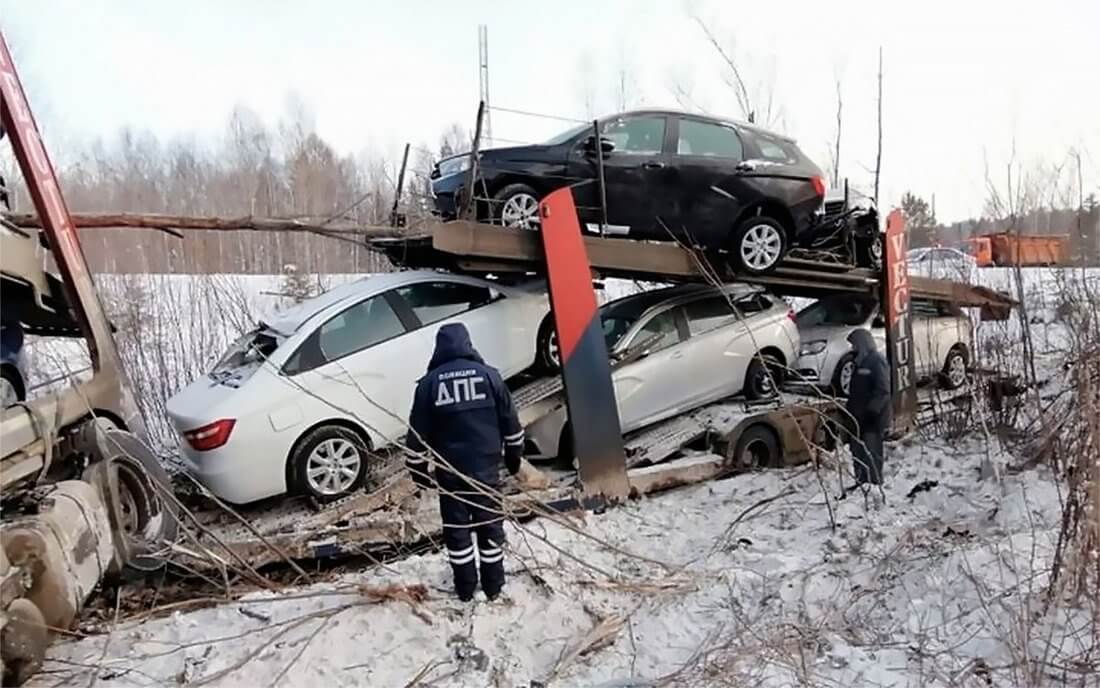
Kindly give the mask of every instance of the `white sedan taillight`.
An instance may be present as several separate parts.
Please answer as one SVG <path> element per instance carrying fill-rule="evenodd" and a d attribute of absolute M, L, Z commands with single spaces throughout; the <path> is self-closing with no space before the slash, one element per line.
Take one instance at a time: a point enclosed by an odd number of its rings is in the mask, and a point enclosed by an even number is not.
<path fill-rule="evenodd" d="M 235 419 L 222 419 L 195 429 L 183 432 L 182 436 L 195 451 L 209 451 L 220 447 L 227 443 L 236 422 Z"/>

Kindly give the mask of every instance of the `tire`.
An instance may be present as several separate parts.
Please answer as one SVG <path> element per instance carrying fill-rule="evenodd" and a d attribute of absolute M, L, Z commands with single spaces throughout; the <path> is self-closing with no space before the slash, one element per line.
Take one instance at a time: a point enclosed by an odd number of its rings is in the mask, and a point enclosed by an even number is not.
<path fill-rule="evenodd" d="M 750 400 L 758 400 L 767 399 L 775 396 L 783 381 L 783 363 L 771 354 L 757 354 L 750 363 L 747 369 L 743 391 L 744 395 Z"/>
<path fill-rule="evenodd" d="M 781 262 L 786 253 L 788 241 L 787 232 L 781 223 L 767 216 L 760 215 L 747 218 L 741 222 L 732 234 L 729 249 L 732 259 L 732 266 L 738 272 L 751 275 L 762 275 L 774 270 Z"/>
<path fill-rule="evenodd" d="M 128 431 L 110 428 L 107 423 L 99 421 L 97 433 L 102 459 L 84 469 L 82 478 L 97 488 L 107 510 L 114 541 L 114 555 L 108 567 L 110 575 L 125 577 L 133 573 L 145 573 L 159 570 L 167 562 L 161 555 L 177 537 L 179 524 L 179 505 L 171 496 L 173 482 L 159 459 L 149 449 L 145 443 Z"/>
<path fill-rule="evenodd" d="M 358 433 L 346 427 L 335 425 L 324 425 L 310 431 L 300 439 L 291 455 L 291 467 L 294 490 L 321 502 L 333 501 L 348 496 L 362 487 L 367 477 L 371 457 L 369 447 Z"/>
<path fill-rule="evenodd" d="M 561 369 L 560 353 L 552 314 L 546 316 L 539 328 L 536 344 L 536 360 L 535 367 L 537 372 L 550 375 L 559 373 Z"/>
<path fill-rule="evenodd" d="M 856 247 L 857 253 L 856 259 L 858 267 L 862 267 L 869 268 L 877 272 L 882 271 L 884 262 L 884 246 L 882 234 L 876 230 L 872 237 L 865 239 L 858 239 Z"/>
<path fill-rule="evenodd" d="M 18 371 L 14 366 L 4 365 L 0 370 L 0 408 L 5 408 L 10 405 L 24 401 L 26 400 L 25 387 L 22 378 Z"/>
<path fill-rule="evenodd" d="M 491 204 L 492 220 L 494 224 L 522 229 L 538 230 L 541 226 L 538 214 L 538 203 L 541 197 L 533 188 L 525 184 L 510 184 L 497 191 L 493 196 Z"/>
<path fill-rule="evenodd" d="M 49 642 L 49 635 L 43 614 L 35 604 L 28 599 L 20 598 L 12 601 L 6 609 L 7 621 L 0 633 L 0 663 L 3 667 L 3 686 L 20 686 L 41 668 Z"/>
<path fill-rule="evenodd" d="M 853 354 L 849 353 L 843 356 L 837 364 L 834 370 L 831 383 L 832 390 L 835 396 L 840 397 L 847 398 L 849 394 L 849 390 L 852 376 L 855 370 L 855 358 Z M 847 373 L 844 372 L 845 366 L 849 368 Z M 845 375 L 847 378 L 847 385 L 844 381 Z"/>
<path fill-rule="evenodd" d="M 944 363 L 944 365 L 939 377 L 941 386 L 945 389 L 950 390 L 955 390 L 962 386 L 966 381 L 967 369 L 967 357 L 964 349 L 960 346 L 956 345 L 949 351 Z"/>
<path fill-rule="evenodd" d="M 727 457 L 730 466 L 738 470 L 750 470 L 781 465 L 779 444 L 775 433 L 771 428 L 761 424 L 756 424 L 745 430 L 738 438 L 731 455 Z"/>

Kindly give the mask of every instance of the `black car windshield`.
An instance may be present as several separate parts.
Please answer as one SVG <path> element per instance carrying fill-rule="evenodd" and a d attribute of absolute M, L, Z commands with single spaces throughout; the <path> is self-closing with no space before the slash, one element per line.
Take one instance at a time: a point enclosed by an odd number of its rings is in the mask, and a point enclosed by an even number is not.
<path fill-rule="evenodd" d="M 575 126 L 559 134 L 544 142 L 544 145 L 559 145 L 567 142 L 593 126 L 589 123 Z"/>
<path fill-rule="evenodd" d="M 802 310 L 797 316 L 797 322 L 800 327 L 836 326 L 856 326 L 865 324 L 871 316 L 875 305 L 873 300 L 848 297 L 842 298 L 824 299 Z"/>

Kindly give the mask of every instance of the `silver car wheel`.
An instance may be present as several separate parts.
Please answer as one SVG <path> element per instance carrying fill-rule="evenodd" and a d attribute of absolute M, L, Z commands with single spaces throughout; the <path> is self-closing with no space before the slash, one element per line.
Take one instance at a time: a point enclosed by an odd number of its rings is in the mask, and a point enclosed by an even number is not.
<path fill-rule="evenodd" d="M 855 368 L 855 361 L 849 360 L 842 365 L 839 375 L 840 388 L 843 394 L 846 396 L 850 393 L 850 387 Z"/>
<path fill-rule="evenodd" d="M 536 229 L 540 226 L 538 214 L 538 200 L 532 195 L 525 193 L 518 193 L 510 197 L 505 201 L 501 211 L 501 225 L 523 229 Z"/>
<path fill-rule="evenodd" d="M 0 376 L 0 408 L 6 408 L 19 402 L 19 396 L 17 390 L 12 382 L 6 378 Z"/>
<path fill-rule="evenodd" d="M 740 254 L 744 264 L 753 269 L 759 271 L 766 270 L 778 262 L 782 251 L 782 238 L 778 229 L 770 224 L 761 223 L 753 226 L 745 233 L 741 241 Z"/>
<path fill-rule="evenodd" d="M 947 375 L 949 382 L 953 388 L 961 387 L 965 382 L 967 373 L 965 360 L 963 356 L 957 352 L 951 354 L 949 358 L 948 365 Z"/>
<path fill-rule="evenodd" d="M 552 332 L 547 345 L 547 354 L 551 362 L 556 366 L 560 368 L 561 366 L 560 351 L 556 332 Z"/>
<path fill-rule="evenodd" d="M 310 454 L 307 461 L 306 476 L 310 488 L 319 494 L 327 496 L 339 495 L 348 491 L 356 481 L 362 465 L 362 457 L 358 448 L 352 442 L 342 439 L 328 439 L 317 445 Z"/>

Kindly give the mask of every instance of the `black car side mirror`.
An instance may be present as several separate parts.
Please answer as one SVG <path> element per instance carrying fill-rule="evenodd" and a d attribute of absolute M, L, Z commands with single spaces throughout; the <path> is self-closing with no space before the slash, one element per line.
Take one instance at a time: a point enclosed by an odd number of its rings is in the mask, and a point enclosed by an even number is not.
<path fill-rule="evenodd" d="M 615 145 L 613 141 L 602 136 L 600 139 L 600 148 L 602 153 L 610 153 L 615 149 Z M 595 136 L 589 136 L 584 140 L 583 147 L 586 152 L 591 153 L 595 152 Z"/>

